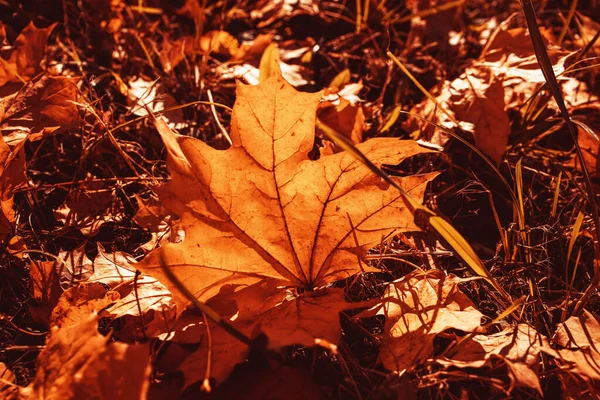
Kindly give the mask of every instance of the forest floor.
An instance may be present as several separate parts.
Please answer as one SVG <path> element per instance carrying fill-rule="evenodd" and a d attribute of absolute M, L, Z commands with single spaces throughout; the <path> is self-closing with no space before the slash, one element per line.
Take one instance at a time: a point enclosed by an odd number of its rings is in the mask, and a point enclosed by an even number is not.
<path fill-rule="evenodd" d="M 134 387 L 149 398 L 371 399 L 426 398 L 597 398 L 600 388 L 600 271 L 598 234 L 600 98 L 600 5 L 595 1 L 535 1 L 540 32 L 563 98 L 559 100 L 539 67 L 540 49 L 534 49 L 521 2 L 472 0 L 342 1 L 238 1 L 164 0 L 14 1 L 0 1 L 0 102 L 2 214 L 0 224 L 0 396 L 40 396 L 40 374 L 74 358 L 74 353 L 50 353 L 51 331 L 82 322 L 91 311 L 99 314 L 98 331 L 114 345 L 142 346 L 152 359 Z M 326 130 L 331 127 L 358 148 L 373 138 L 397 138 L 414 141 L 437 154 L 416 151 L 397 165 L 382 162 L 383 171 L 398 178 L 424 177 L 422 203 L 452 225 L 470 245 L 490 276 L 474 271 L 452 243 L 411 221 L 412 229 L 393 230 L 362 256 L 367 264 L 380 270 L 325 282 L 329 288 L 344 290 L 344 304 L 364 302 L 362 307 L 342 307 L 334 315 L 336 346 L 306 346 L 303 340 L 271 350 L 255 343 L 239 364 L 212 336 L 214 370 L 190 373 L 190 356 L 199 352 L 199 340 L 171 338 L 157 327 L 160 314 L 174 313 L 163 321 L 203 316 L 196 310 L 175 310 L 167 281 L 151 282 L 153 302 L 140 302 L 137 284 L 151 277 L 135 271 L 146 255 L 167 242 L 181 241 L 172 202 L 161 208 L 164 192 L 155 189 L 174 177 L 165 146 L 155 116 L 182 135 L 198 139 L 215 149 L 226 150 L 238 126 L 232 127 L 232 108 L 237 111 L 236 84 L 267 85 L 268 52 L 276 49 L 284 79 L 301 93 L 323 93 L 318 118 L 310 160 L 324 159 L 339 151 Z M 385 315 L 373 305 L 407 286 L 420 301 L 401 296 L 391 303 L 416 308 L 435 297 L 442 305 L 434 316 L 424 311 Z M 133 270 L 129 282 L 94 276 L 102 264 Z M 118 291 L 121 298 L 136 299 L 134 308 L 107 299 L 107 293 Z M 65 398 L 82 396 L 75 383 L 66 383 L 71 389 L 57 388 Z M 82 364 L 67 371 L 99 376 L 86 371 Z M 401 322 L 409 314 L 428 323 Z M 215 360 L 217 356 L 232 357 L 227 367 Z M 567 124 L 560 102 L 564 101 L 572 123 Z M 299 299 L 312 287 L 293 289 Z M 100 288 L 88 286 L 93 275 Z M 83 311 L 73 315 L 66 305 Z"/>

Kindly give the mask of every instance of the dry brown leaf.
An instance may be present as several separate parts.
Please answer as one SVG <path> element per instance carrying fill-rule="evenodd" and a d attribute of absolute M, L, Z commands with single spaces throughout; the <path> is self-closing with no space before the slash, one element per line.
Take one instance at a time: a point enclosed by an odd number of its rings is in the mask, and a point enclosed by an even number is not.
<path fill-rule="evenodd" d="M 543 74 L 539 67 L 527 30 L 523 28 L 509 29 L 501 28 L 492 35 L 479 60 L 472 63 L 463 74 L 453 81 L 446 81 L 442 86 L 436 101 L 450 116 L 441 111 L 434 102 L 428 99 L 413 108 L 411 112 L 450 129 L 456 129 L 453 119 L 457 121 L 462 129 L 473 134 L 476 146 L 494 162 L 499 165 L 511 132 L 511 127 L 507 112 L 511 109 L 518 109 L 533 96 L 545 81 Z M 444 146 L 448 139 L 448 135 L 416 117 L 409 117 L 406 124 L 407 129 L 423 131 L 426 139 L 436 145 Z M 572 85 L 573 78 L 568 79 L 560 75 L 565 69 L 565 62 L 574 54 L 549 44 L 548 52 L 555 71 L 561 82 Z M 567 94 L 565 99 L 583 104 L 590 99 L 582 96 L 577 97 Z M 554 106 L 554 102 L 549 102 L 549 106 Z"/>
<path fill-rule="evenodd" d="M 382 315 L 386 317 L 384 338 L 381 345 L 379 357 L 386 369 L 399 372 L 413 369 L 433 355 L 433 342 L 437 335 L 449 329 L 455 329 L 470 333 L 479 327 L 483 316 L 466 295 L 459 290 L 458 284 L 462 280 L 453 275 L 448 276 L 441 270 L 431 270 L 424 274 L 417 270 L 392 283 L 387 287 L 381 304 L 359 315 L 363 317 Z"/>
<path fill-rule="evenodd" d="M 437 359 L 437 362 L 447 367 L 472 368 L 494 368 L 493 359 L 501 360 L 507 367 L 511 384 L 506 392 L 510 392 L 515 387 L 526 387 L 534 389 L 542 394 L 539 378 L 540 352 L 544 348 L 549 346 L 548 340 L 526 324 L 520 324 L 515 327 L 508 327 L 501 332 L 489 335 L 475 335 L 461 343 L 451 358 Z"/>
<path fill-rule="evenodd" d="M 318 15 L 320 11 L 317 2 L 312 0 L 263 0 L 254 5 L 253 9 L 250 15 L 253 20 L 257 20 L 257 27 L 262 28 L 270 25 L 282 19 L 288 19 L 294 16 L 303 15 Z"/>
<path fill-rule="evenodd" d="M 569 373 L 560 376 L 566 393 L 574 398 L 585 395 L 587 390 L 593 393 L 600 393 L 600 317 L 585 310 L 581 316 L 572 316 L 566 321 L 560 325 L 555 334 L 553 341 L 559 348 L 555 349 L 545 346 L 542 350 L 549 355 L 553 356 L 562 369 Z"/>
<path fill-rule="evenodd" d="M 14 147 L 27 138 L 31 140 L 39 139 L 45 134 L 53 133 L 60 128 L 64 129 L 76 125 L 79 121 L 79 112 L 76 104 L 77 96 L 76 79 L 65 77 L 56 77 L 42 76 L 30 82 L 17 92 L 0 100 L 0 128 L 8 145 Z"/>
<path fill-rule="evenodd" d="M 55 262 L 47 261 L 36 261 L 30 260 L 30 277 L 32 285 L 32 295 L 36 305 L 30 304 L 29 307 L 30 313 L 35 322 L 46 325 L 50 325 L 50 317 L 52 310 L 57 304 L 62 292 L 56 270 L 56 266 Z"/>
<path fill-rule="evenodd" d="M 46 28 L 36 28 L 32 21 L 30 22 L 19 35 L 13 44 L 9 58 L 7 60 L 0 58 L 0 88 L 9 82 L 26 82 L 35 76 L 40 72 L 40 64 L 45 54 L 46 44 L 48 37 L 56 25 L 55 23 Z M 4 25 L 0 24 L 1 29 L 4 35 L 1 35 L 0 46 L 5 36 Z"/>
<path fill-rule="evenodd" d="M 4 139 L 0 139 L 0 241 L 4 241 L 13 231 L 15 222 L 15 213 L 13 209 L 13 194 L 16 188 L 25 182 L 25 158 L 23 146 L 20 146 L 12 151 L 6 143 Z"/>
<path fill-rule="evenodd" d="M 90 314 L 84 316 L 73 325 L 59 329 L 54 327 L 49 340 L 37 359 L 37 371 L 33 382 L 21 391 L 22 398 L 57 399 L 128 399 L 145 399 L 150 384 L 149 380 L 151 369 L 149 361 L 149 345 L 129 345 L 121 343 L 109 343 L 109 337 L 104 337 L 97 332 L 98 317 Z"/>
<path fill-rule="evenodd" d="M 586 167 L 591 177 L 597 177 L 600 172 L 600 143 L 580 126 L 577 126 L 578 132 L 578 143 L 581 149 Z M 566 163 L 566 165 L 575 167 L 577 170 L 582 171 L 581 164 L 578 157 L 573 157 L 573 159 Z"/>
<path fill-rule="evenodd" d="M 363 142 L 363 135 L 365 119 L 364 112 L 360 104 L 353 104 L 343 97 L 339 97 L 333 101 L 326 101 L 321 103 L 317 111 L 317 116 L 321 122 L 351 140 L 355 144 Z M 324 138 L 324 134 L 317 128 L 317 133 Z"/>
<path fill-rule="evenodd" d="M 278 74 L 258 86 L 238 84 L 231 129 L 232 147 L 224 151 L 215 150 L 197 139 L 175 135 L 160 119 L 156 123 L 168 151 L 168 167 L 173 179 L 157 190 L 162 201 L 171 212 L 181 217 L 185 238 L 181 244 L 168 243 L 148 255 L 137 268 L 156 277 L 171 290 L 181 313 L 189 301 L 163 273 L 160 259 L 164 260 L 174 274 L 201 300 L 206 300 L 217 294 L 221 286 L 227 284 L 250 285 L 265 279 L 275 279 L 285 286 L 311 288 L 320 287 L 363 271 L 373 271 L 361 261 L 368 249 L 393 232 L 417 230 L 411 211 L 397 190 L 384 182 L 350 154 L 340 153 L 312 161 L 307 156 L 313 147 L 316 110 L 321 94 L 299 93 Z M 396 165 L 412 155 L 428 152 L 415 142 L 379 137 L 356 146 L 375 163 Z M 426 185 L 436 174 L 395 178 L 414 198 L 421 199 Z"/>
<path fill-rule="evenodd" d="M 119 299 L 119 293 L 107 290 L 102 284 L 93 282 L 84 282 L 65 291 L 59 299 L 58 303 L 52 312 L 50 319 L 50 326 L 62 328 L 74 326 L 83 319 L 87 318 L 90 314 L 99 312 Z"/>
<path fill-rule="evenodd" d="M 200 38 L 200 49 L 207 54 L 213 53 L 230 57 L 233 57 L 239 50 L 239 45 L 237 40 L 232 35 L 225 31 L 209 31 Z"/>

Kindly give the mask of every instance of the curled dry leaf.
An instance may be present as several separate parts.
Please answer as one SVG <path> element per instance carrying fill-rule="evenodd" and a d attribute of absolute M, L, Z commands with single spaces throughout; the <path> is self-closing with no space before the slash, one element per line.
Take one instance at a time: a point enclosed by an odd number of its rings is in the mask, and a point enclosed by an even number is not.
<path fill-rule="evenodd" d="M 386 318 L 383 341 L 381 345 L 379 358 L 387 370 L 400 372 L 412 369 L 432 356 L 434 349 L 433 343 L 437 335 L 449 329 L 455 329 L 467 332 L 473 331 L 479 327 L 483 316 L 466 295 L 459 290 L 458 284 L 462 280 L 453 275 L 447 275 L 441 270 L 431 270 L 424 274 L 417 271 L 411 273 L 389 285 L 386 290 L 381 304 L 359 315 L 360 318 L 383 314 Z"/>
<path fill-rule="evenodd" d="M 363 271 L 373 271 L 361 260 L 369 248 L 391 233 L 417 229 L 409 207 L 397 190 L 384 182 L 350 154 L 340 153 L 312 161 L 307 156 L 313 147 L 316 110 L 321 94 L 298 93 L 278 74 L 257 86 L 237 85 L 237 98 L 232 116 L 232 147 L 226 151 L 215 150 L 199 140 L 174 134 L 162 120 L 155 122 L 168 151 L 168 167 L 173 179 L 156 190 L 166 207 L 180 217 L 185 236 L 183 243 L 168 243 L 151 253 L 137 266 L 140 270 L 156 277 L 171 290 L 181 313 L 189 301 L 166 276 L 160 263 L 164 260 L 178 280 L 182 282 L 201 300 L 206 300 L 217 294 L 221 286 L 227 284 L 249 285 L 267 279 L 274 279 L 285 286 L 309 288 L 320 287 Z M 412 155 L 429 152 L 413 142 L 379 137 L 356 146 L 375 163 L 396 165 Z M 414 198 L 421 199 L 428 181 L 436 174 L 395 178 Z"/>
<path fill-rule="evenodd" d="M 121 343 L 109 343 L 109 337 L 104 337 L 97 332 L 98 319 L 96 315 L 87 315 L 82 317 L 74 324 L 60 329 L 54 328 L 49 340 L 37 359 L 37 371 L 33 381 L 28 387 L 20 389 L 22 398 L 57 399 L 128 399 L 145 399 L 148 391 L 151 368 L 149 361 L 149 345 L 129 345 Z"/>
<path fill-rule="evenodd" d="M 107 253 L 102 246 L 98 243 L 98 253 L 92 262 L 87 256 L 83 246 L 71 252 L 62 252 L 59 256 L 56 267 L 61 277 L 62 286 L 67 290 L 59 302 L 53 313 L 53 319 L 63 319 L 71 313 L 68 308 L 73 305 L 77 308 L 82 308 L 99 312 L 103 310 L 102 315 L 117 318 L 125 316 L 139 316 L 141 311 L 144 316 L 144 323 L 150 323 L 155 315 L 155 311 L 160 313 L 172 309 L 174 305 L 170 293 L 162 284 L 152 277 L 145 275 L 140 275 L 136 280 L 135 259 L 130 255 L 123 252 Z M 71 287 L 75 282 L 79 285 Z"/>
<path fill-rule="evenodd" d="M 515 387 L 526 387 L 537 390 L 542 395 L 539 377 L 540 353 L 543 348 L 549 346 L 547 338 L 537 332 L 527 324 L 520 324 L 515 327 L 508 327 L 501 332 L 489 335 L 475 335 L 460 343 L 454 354 L 448 359 L 443 357 L 435 361 L 447 367 L 472 368 L 494 368 L 493 360 L 500 360 L 506 366 L 511 383 L 506 392 L 510 392 Z"/>
<path fill-rule="evenodd" d="M 10 55 L 8 59 L 0 59 L 0 87 L 10 82 L 26 82 L 35 76 L 40 72 L 40 64 L 45 54 L 47 39 L 54 28 L 57 24 L 53 24 L 45 28 L 36 28 L 32 21 L 22 31 L 14 42 L 10 51 Z M 5 32 L 4 26 L 0 21 L 0 31 Z M 0 40 L 0 45 L 2 45 L 3 40 Z"/>

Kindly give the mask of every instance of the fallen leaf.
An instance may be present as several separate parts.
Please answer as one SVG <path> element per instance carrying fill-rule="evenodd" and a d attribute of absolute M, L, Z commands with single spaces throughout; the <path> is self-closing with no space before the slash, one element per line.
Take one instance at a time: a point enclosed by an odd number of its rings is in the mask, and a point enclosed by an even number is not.
<path fill-rule="evenodd" d="M 21 389 L 22 398 L 59 399 L 145 399 L 149 388 L 151 368 L 149 361 L 149 345 L 129 345 L 122 343 L 108 343 L 110 338 L 101 335 L 97 332 L 98 316 L 88 314 L 72 325 L 60 329 L 54 328 L 49 340 L 37 359 L 37 371 L 33 382 L 27 387 Z"/>
<path fill-rule="evenodd" d="M 56 270 L 56 266 L 55 262 L 49 261 L 38 261 L 30 260 L 30 277 L 32 285 L 32 294 L 35 304 L 30 304 L 29 308 L 31 315 L 35 322 L 43 324 L 47 326 L 50 324 L 50 317 L 52 310 L 56 305 L 62 293 Z"/>
<path fill-rule="evenodd" d="M 137 266 L 140 270 L 156 277 L 172 291 L 180 314 L 189 301 L 165 275 L 161 266 L 162 258 L 176 276 L 202 301 L 216 295 L 223 284 L 252 284 L 265 279 L 275 279 L 285 286 L 311 288 L 320 287 L 363 271 L 374 271 L 361 260 L 368 249 L 391 233 L 417 229 L 409 207 L 397 190 L 384 182 L 350 154 L 341 153 L 312 161 L 307 156 L 313 147 L 315 115 L 321 94 L 298 93 L 278 74 L 259 86 L 238 85 L 236 102 L 232 116 L 232 147 L 226 151 L 215 150 L 197 139 L 175 135 L 161 119 L 156 124 L 168 151 L 168 167 L 173 179 L 157 190 L 159 197 L 171 212 L 181 217 L 185 238 L 181 244 L 168 243 L 151 253 Z M 428 152 L 415 142 L 379 137 L 356 146 L 375 163 L 395 165 L 412 155 Z M 436 174 L 395 178 L 414 198 L 421 199 L 427 184 Z"/>
<path fill-rule="evenodd" d="M 332 101 L 326 101 L 320 104 L 317 111 L 317 115 L 320 121 L 337 132 L 350 139 L 352 143 L 357 144 L 363 141 L 363 135 L 365 119 L 364 112 L 360 104 L 353 104 L 343 97 L 338 97 Z M 317 132 L 321 131 L 317 128 Z M 322 137 L 325 135 L 320 133 Z"/>
<path fill-rule="evenodd" d="M 479 59 L 466 68 L 464 73 L 454 80 L 443 83 L 436 98 L 436 103 L 428 99 L 414 107 L 410 113 L 427 119 L 451 130 L 457 128 L 455 120 L 464 131 L 473 133 L 475 145 L 495 163 L 499 165 L 509 139 L 512 127 L 507 112 L 512 109 L 520 110 L 523 104 L 532 97 L 546 81 L 539 67 L 526 29 L 522 28 L 509 29 L 504 27 L 495 31 L 490 38 Z M 435 145 L 444 146 L 449 138 L 447 134 L 416 117 L 410 116 L 405 125 L 409 131 L 419 130 L 424 133 L 425 139 Z M 565 70 L 565 63 L 574 53 L 549 45 L 548 51 L 555 71 L 562 83 L 570 84 L 574 79 L 559 75 Z M 583 95 L 579 100 L 573 96 L 566 96 L 571 100 L 584 103 Z M 549 106 L 555 105 L 550 101 Z"/>
<path fill-rule="evenodd" d="M 21 82 L 25 83 L 35 76 L 40 72 L 40 64 L 45 54 L 47 40 L 56 25 L 55 23 L 45 28 L 36 28 L 32 21 L 22 31 L 14 42 L 10 51 L 10 57 L 7 59 L 0 59 L 0 88 L 9 82 Z M 5 37 L 4 26 L 1 22 L 0 25 L 2 32 L 4 32 L 2 39 Z M 0 39 L 0 46 L 2 41 Z"/>
<path fill-rule="evenodd" d="M 162 205 L 159 200 L 154 197 L 144 199 L 136 195 L 136 199 L 138 204 L 138 210 L 133 220 L 141 227 L 148 230 L 151 235 L 151 239 L 142 245 L 141 249 L 147 252 L 151 251 L 160 246 L 164 242 L 180 243 L 184 239 L 185 233 L 179 226 L 180 221 L 169 214 L 168 210 Z"/>
<path fill-rule="evenodd" d="M 65 129 L 76 125 L 80 118 L 76 103 L 77 99 L 77 88 L 75 79 L 66 77 L 51 77 L 44 75 L 31 81 L 17 92 L 0 100 L 0 128 L 8 145 L 14 147 L 27 138 L 31 140 L 40 139 L 43 135 L 55 132 L 60 128 Z"/>
<path fill-rule="evenodd" d="M 578 134 L 578 143 L 582 152 L 585 165 L 591 177 L 597 177 L 600 172 L 600 143 L 580 126 L 577 126 Z M 576 155 L 573 159 L 564 164 L 574 167 L 578 170 L 582 172 L 582 167 L 578 157 Z"/>
<path fill-rule="evenodd" d="M 232 35 L 225 31 L 209 31 L 200 38 L 200 49 L 207 54 L 214 53 L 231 57 L 237 54 L 239 50 L 239 45 L 236 39 Z"/>
<path fill-rule="evenodd" d="M 520 324 L 515 327 L 507 327 L 503 331 L 489 335 L 475 335 L 462 342 L 450 359 L 442 358 L 436 359 L 437 363 L 448 367 L 469 368 L 494 368 L 493 360 L 500 360 L 506 366 L 511 383 L 506 392 L 511 392 L 514 387 L 526 387 L 534 389 L 542 394 L 539 378 L 540 354 L 543 348 L 549 346 L 548 340 L 526 324 Z"/>
<path fill-rule="evenodd" d="M 15 212 L 13 209 L 13 195 L 16 188 L 25 182 L 25 161 L 24 148 L 20 146 L 12 151 L 6 143 L 4 139 L 0 139 L 0 234 L 0 241 L 4 241 L 8 235 L 13 233 L 15 222 Z"/>
<path fill-rule="evenodd" d="M 119 299 L 119 294 L 113 291 L 109 291 L 102 284 L 93 282 L 84 282 L 65 291 L 59 299 L 58 303 L 52 312 L 50 320 L 50 326 L 62 328 L 74 326 L 83 319 L 87 318 L 91 313 L 97 313 Z"/>
<path fill-rule="evenodd" d="M 467 332 L 473 331 L 479 327 L 483 316 L 466 295 L 459 290 L 458 284 L 462 280 L 453 275 L 447 275 L 441 270 L 434 269 L 424 274 L 418 271 L 413 272 L 400 279 L 389 284 L 384 294 L 381 304 L 359 315 L 360 318 L 383 314 L 386 318 L 383 340 L 381 344 L 379 357 L 386 369 L 399 372 L 411 370 L 424 361 L 433 356 L 434 347 L 433 343 L 437 335 L 449 329 L 455 329 Z"/>
<path fill-rule="evenodd" d="M 318 15 L 320 11 L 318 4 L 312 0 L 262 0 L 253 6 L 253 9 L 250 15 L 253 20 L 257 20 L 257 27 L 262 28 L 270 25 L 282 19 L 288 19 L 294 16 L 303 15 Z"/>
<path fill-rule="evenodd" d="M 568 374 L 561 374 L 561 378 L 566 394 L 574 398 L 591 393 L 600 393 L 600 317 L 585 310 L 581 316 L 572 316 L 559 326 L 552 341 L 558 348 L 554 349 L 547 345 L 541 350 L 555 358 L 555 362 L 564 370 L 568 371 Z"/>

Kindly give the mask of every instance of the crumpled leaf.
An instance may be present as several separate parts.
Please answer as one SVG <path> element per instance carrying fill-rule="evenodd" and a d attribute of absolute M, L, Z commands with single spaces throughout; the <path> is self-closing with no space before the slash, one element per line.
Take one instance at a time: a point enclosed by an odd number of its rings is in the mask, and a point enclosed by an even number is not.
<path fill-rule="evenodd" d="M 97 332 L 98 316 L 88 314 L 73 325 L 59 329 L 54 327 L 49 340 L 37 359 L 37 372 L 33 381 L 28 387 L 20 389 L 23 398 L 58 399 L 145 399 L 148 391 L 151 368 L 149 361 L 149 345 L 129 345 L 122 343 L 109 343 L 109 337 L 104 337 Z"/>
<path fill-rule="evenodd" d="M 566 394 L 572 398 L 576 398 L 600 391 L 600 317 L 584 309 L 582 316 L 572 316 L 559 326 L 553 338 L 553 344 L 558 345 L 557 349 L 552 348 L 548 345 L 541 350 L 552 356 L 562 369 L 568 371 L 568 374 L 562 374 L 561 378 Z"/>
<path fill-rule="evenodd" d="M 361 261 L 367 250 L 392 232 L 418 230 L 408 205 L 397 190 L 384 182 L 350 154 L 341 153 L 310 161 L 307 156 L 313 147 L 316 110 L 321 94 L 298 93 L 278 74 L 258 86 L 238 85 L 236 102 L 232 116 L 232 147 L 226 151 L 215 150 L 197 139 L 175 135 L 160 119 L 156 123 L 168 151 L 168 167 L 173 177 L 171 181 L 156 190 L 167 208 L 179 217 L 186 236 L 182 243 L 168 243 L 151 253 L 137 266 L 140 270 L 156 277 L 173 292 L 180 314 L 188 301 L 162 271 L 161 258 L 174 274 L 202 301 L 215 295 L 224 284 L 250 284 L 273 278 L 285 286 L 314 288 L 372 269 Z M 415 142 L 379 137 L 356 146 L 376 164 L 396 164 L 413 155 L 428 152 Z M 414 198 L 421 199 L 427 183 L 435 174 L 395 178 Z"/>
<path fill-rule="evenodd" d="M 412 369 L 433 355 L 434 348 L 433 343 L 437 335 L 449 329 L 455 329 L 467 332 L 473 331 L 480 327 L 482 315 L 467 296 L 457 287 L 461 279 L 451 274 L 447 276 L 443 270 L 429 270 L 425 274 L 415 271 L 392 283 L 387 287 L 381 304 L 361 314 L 357 317 L 367 317 L 377 315 L 384 315 L 386 319 L 379 357 L 386 369 L 399 372 Z"/>
<path fill-rule="evenodd" d="M 79 121 L 79 113 L 76 103 L 77 95 L 76 79 L 67 77 L 52 77 L 44 75 L 31 81 L 17 92 L 0 100 L 0 128 L 8 145 L 14 147 L 27 138 L 34 140 L 40 139 L 43 135 L 55 132 L 60 128 L 64 129 L 76 125 Z"/>
<path fill-rule="evenodd" d="M 354 104 L 341 95 L 332 94 L 324 96 L 326 100 L 320 104 L 317 112 L 317 116 L 321 122 L 349 139 L 354 145 L 363 141 L 363 132 L 365 128 L 365 115 L 361 104 Z M 321 137 L 325 135 L 317 129 Z"/>
<path fill-rule="evenodd" d="M 502 331 L 491 335 L 475 335 L 460 343 L 457 350 L 450 359 L 444 358 L 436 359 L 436 362 L 448 367 L 471 368 L 494 368 L 493 360 L 501 360 L 507 367 L 511 384 L 507 391 L 511 392 L 514 387 L 528 387 L 536 390 L 542 394 L 539 378 L 540 352 L 543 348 L 549 346 L 547 338 L 537 332 L 527 324 L 520 324 L 515 327 L 508 327 Z"/>
<path fill-rule="evenodd" d="M 507 29 L 502 27 L 491 37 L 480 58 L 469 66 L 462 75 L 451 82 L 447 80 L 442 86 L 436 101 L 449 115 L 441 111 L 434 102 L 428 99 L 413 108 L 411 113 L 424 117 L 449 129 L 455 129 L 457 121 L 462 129 L 473 134 L 476 146 L 494 162 L 499 163 L 507 145 L 511 129 L 507 111 L 511 109 L 518 109 L 535 94 L 545 79 L 536 59 L 526 28 Z M 425 138 L 433 144 L 444 146 L 449 138 L 447 134 L 439 130 L 433 130 L 429 124 L 416 117 L 409 117 L 405 125 L 410 131 L 419 130 L 424 132 Z M 574 53 L 549 45 L 548 51 L 555 71 L 557 75 L 564 71 L 566 62 Z M 569 82 L 569 78 L 562 76 L 560 81 Z"/>
<path fill-rule="evenodd" d="M 319 8 L 318 3 L 312 0 L 263 0 L 254 5 L 253 9 L 250 15 L 253 20 L 257 20 L 257 27 L 262 28 L 270 25 L 282 19 L 286 19 L 300 15 L 318 15 L 320 11 Z"/>
<path fill-rule="evenodd" d="M 31 21 L 21 32 L 13 44 L 9 59 L 4 59 L 0 58 L 0 87 L 10 82 L 26 82 L 35 76 L 40 72 L 40 63 L 45 55 L 46 43 L 49 36 L 57 24 L 53 24 L 45 28 L 37 28 Z M 5 27 L 0 21 L 0 26 L 3 32 Z M 0 45 L 2 45 L 2 40 L 0 40 Z"/>
<path fill-rule="evenodd" d="M 50 319 L 50 326 L 63 328 L 77 325 L 81 320 L 87 318 L 90 314 L 99 312 L 110 304 L 119 299 L 119 293 L 108 290 L 102 284 L 93 282 L 83 282 L 78 285 L 68 289 L 62 294 L 56 306 L 52 311 Z"/>
<path fill-rule="evenodd" d="M 56 263 L 63 287 L 67 290 L 53 313 L 53 319 L 60 318 L 73 312 L 69 307 L 82 308 L 99 312 L 104 309 L 101 315 L 116 318 L 127 316 L 137 317 L 142 313 L 146 324 L 152 323 L 156 311 L 163 313 L 175 307 L 170 293 L 160 282 L 148 275 L 141 275 L 136 279 L 135 259 L 129 254 L 122 252 L 109 253 L 98 243 L 98 253 L 93 261 L 88 258 L 83 246 L 70 252 L 61 252 Z"/>

